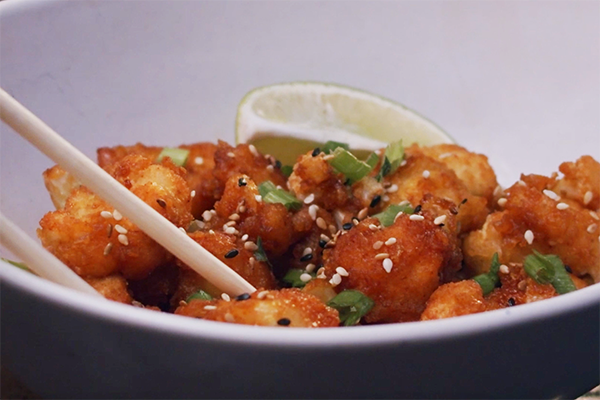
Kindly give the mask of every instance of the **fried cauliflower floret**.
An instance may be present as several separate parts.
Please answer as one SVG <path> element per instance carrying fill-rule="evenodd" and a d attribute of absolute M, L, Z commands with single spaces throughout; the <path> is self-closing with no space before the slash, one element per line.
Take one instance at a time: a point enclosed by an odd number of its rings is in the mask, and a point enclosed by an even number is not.
<path fill-rule="evenodd" d="M 559 170 L 564 174 L 563 178 L 557 181 L 555 185 L 550 188 L 560 196 L 579 202 L 583 206 L 591 210 L 600 211 L 600 164 L 590 156 L 583 156 L 574 163 L 570 162 L 565 162 L 560 165 Z"/>
<path fill-rule="evenodd" d="M 37 232 L 43 246 L 56 256 L 79 275 L 100 278 L 119 272 L 127 279 L 142 279 L 159 266 L 166 263 L 171 257 L 169 253 L 127 219 L 121 217 L 119 213 L 85 187 L 81 186 L 73 191 L 67 200 L 64 209 L 48 213 L 40 220 L 40 227 Z M 192 219 L 189 207 L 189 188 L 181 176 L 182 171 L 168 160 L 159 165 L 141 156 L 130 155 L 108 168 L 108 172 L 131 191 L 178 227 L 187 227 Z"/>
<path fill-rule="evenodd" d="M 532 187 L 529 183 L 552 182 L 550 178 L 523 176 L 522 181 L 528 181 L 525 185 L 518 183 L 507 189 L 504 210 L 490 214 L 482 228 L 469 234 L 463 242 L 463 251 L 467 270 L 473 275 L 485 272 L 489 269 L 489 263 L 494 253 L 498 253 L 500 262 L 505 264 L 511 262 L 519 263 L 523 261 L 524 257 L 536 250 L 543 254 L 554 254 L 559 256 L 563 262 L 571 268 L 575 275 L 582 277 L 589 275 L 597 282 L 600 278 L 600 248 L 598 223 L 588 210 L 584 209 L 576 202 L 563 199 L 557 200 L 550 197 L 554 195 L 541 187 Z"/>
<path fill-rule="evenodd" d="M 334 284 L 341 279 L 335 290 L 353 289 L 358 290 L 375 301 L 375 306 L 364 318 L 367 323 L 382 323 L 401 322 L 418 320 L 429 297 L 440 284 L 440 275 L 443 270 L 457 270 L 461 265 L 448 266 L 450 262 L 456 263 L 455 255 L 457 250 L 453 242 L 443 227 L 435 225 L 429 216 L 411 217 L 406 214 L 400 214 L 391 226 L 381 229 L 377 228 L 378 221 L 369 217 L 345 233 L 338 236 L 334 247 L 324 252 L 326 279 Z M 339 275 L 339 267 L 344 268 L 348 276 Z"/>
<path fill-rule="evenodd" d="M 429 320 L 447 318 L 477 313 L 486 311 L 486 306 L 481 288 L 479 284 L 472 280 L 466 280 L 458 282 L 452 282 L 442 285 L 435 290 L 427 302 L 426 307 L 421 316 L 421 320 Z"/>
<path fill-rule="evenodd" d="M 81 183 L 74 177 L 63 169 L 58 164 L 50 168 L 43 172 L 43 179 L 48 192 L 54 205 L 57 210 L 63 209 L 67 199 L 73 190 L 81 186 Z"/>
<path fill-rule="evenodd" d="M 97 291 L 103 296 L 108 299 L 114 301 L 126 304 L 131 304 L 133 300 L 128 290 L 128 284 L 121 274 L 113 274 L 108 276 L 99 278 L 88 277 L 84 279 Z"/>
<path fill-rule="evenodd" d="M 460 146 L 453 144 L 440 144 L 428 147 L 421 147 L 414 145 L 407 149 L 407 153 L 411 154 L 415 152 L 420 152 L 444 164 L 449 168 L 454 171 L 457 176 L 465 185 L 471 194 L 487 199 L 490 205 L 494 196 L 494 192 L 498 185 L 495 173 L 489 164 L 488 158 L 484 155 L 471 152 Z"/>
<path fill-rule="evenodd" d="M 432 194 L 438 197 L 452 201 L 458 208 L 457 219 L 460 225 L 459 232 L 464 233 L 481 227 L 488 213 L 487 202 L 485 198 L 471 194 L 464 182 L 460 180 L 454 172 L 444 164 L 418 152 L 411 154 L 407 152 L 406 164 L 402 166 L 394 173 L 385 178 L 388 183 L 397 186 L 398 190 L 387 193 L 389 200 L 381 203 L 388 204 L 397 204 L 407 199 L 414 206 L 418 205 L 426 194 Z"/>
<path fill-rule="evenodd" d="M 176 314 L 209 320 L 250 325 L 269 326 L 314 328 L 327 327 L 335 327 L 339 325 L 338 311 L 327 306 L 318 299 L 297 289 L 283 289 L 278 291 L 258 291 L 249 296 L 242 296 L 230 301 L 218 300 L 207 301 L 203 300 L 193 300 L 189 304 L 180 306 L 175 312 Z"/>
<path fill-rule="evenodd" d="M 184 167 L 187 172 L 184 177 L 189 185 L 190 189 L 194 190 L 195 194 L 192 200 L 191 210 L 193 215 L 198 218 L 204 210 L 211 208 L 220 195 L 222 189 L 213 175 L 213 169 L 215 165 L 214 156 L 217 146 L 212 143 L 205 142 L 186 145 L 182 145 L 178 147 L 190 151 Z M 128 155 L 133 154 L 141 155 L 155 162 L 164 147 L 152 146 L 146 146 L 140 143 L 131 146 L 126 146 L 104 147 L 97 150 L 98 163 L 101 167 L 105 168 L 113 164 Z"/>
<path fill-rule="evenodd" d="M 133 296 L 134 300 L 145 305 L 159 308 L 166 311 L 170 310 L 170 299 L 178 288 L 180 268 L 173 262 L 172 262 L 157 268 L 144 279 L 129 282 L 129 290 Z"/>

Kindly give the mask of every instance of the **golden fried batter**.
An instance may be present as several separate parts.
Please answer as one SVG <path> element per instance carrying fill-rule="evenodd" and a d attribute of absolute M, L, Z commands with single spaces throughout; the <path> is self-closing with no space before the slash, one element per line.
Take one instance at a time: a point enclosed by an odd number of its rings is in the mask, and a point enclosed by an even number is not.
<path fill-rule="evenodd" d="M 570 162 L 565 162 L 560 165 L 559 170 L 564 174 L 564 178 L 560 179 L 556 183 L 551 189 L 561 196 L 578 202 L 583 206 L 591 210 L 600 211 L 600 164 L 590 156 L 583 156 L 574 163 Z"/>
<path fill-rule="evenodd" d="M 108 276 L 99 278 L 87 277 L 85 279 L 91 286 L 103 296 L 108 299 L 114 301 L 126 304 L 131 304 L 133 300 L 128 290 L 128 284 L 121 274 L 113 274 Z"/>
<path fill-rule="evenodd" d="M 334 283 L 334 274 L 341 278 L 341 283 L 336 286 L 336 290 L 357 289 L 375 301 L 375 306 L 365 317 L 366 322 L 375 323 L 413 321 L 419 318 L 427 300 L 440 283 L 440 274 L 444 269 L 457 270 L 461 265 L 448 266 L 448 263 L 457 261 L 455 257 L 456 249 L 447 232 L 441 227 L 434 224 L 432 219 L 427 215 L 419 217 L 400 214 L 392 226 L 380 230 L 376 219 L 368 218 L 337 238 L 335 245 L 332 249 L 327 249 L 324 254 L 326 278 Z M 349 276 L 343 276 L 338 273 L 338 267 L 343 267 Z M 384 267 L 389 267 L 389 273 Z"/>
<path fill-rule="evenodd" d="M 176 314 L 216 321 L 265 326 L 298 327 L 312 328 L 325 327 L 335 327 L 339 325 L 338 311 L 327 306 L 318 299 L 297 289 L 283 289 L 278 291 L 267 291 L 259 290 L 244 300 L 231 299 L 231 301 L 217 300 L 208 301 L 202 300 L 192 300 L 189 304 L 180 306 L 175 312 Z"/>
<path fill-rule="evenodd" d="M 74 189 L 82 185 L 77 179 L 63 169 L 58 164 L 50 168 L 43 172 L 43 179 L 48 192 L 54 205 L 57 210 L 60 210 L 64 208 L 66 201 L 69 196 Z"/>

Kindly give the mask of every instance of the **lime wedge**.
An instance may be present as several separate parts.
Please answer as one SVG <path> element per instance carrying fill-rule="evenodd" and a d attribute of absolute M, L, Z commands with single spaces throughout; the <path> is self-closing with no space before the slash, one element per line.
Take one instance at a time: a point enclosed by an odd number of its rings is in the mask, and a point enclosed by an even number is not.
<path fill-rule="evenodd" d="M 435 124 L 401 104 L 361 90 L 335 84 L 312 82 L 292 82 L 261 87 L 251 91 L 244 96 L 238 107 L 236 122 L 236 142 L 252 144 L 264 154 L 271 154 L 285 164 L 293 164 L 297 156 L 308 151 L 329 140 L 348 143 L 353 151 L 359 154 L 385 147 L 387 143 L 402 139 L 405 146 L 415 143 L 426 145 L 445 143 L 455 143 L 453 139 Z"/>

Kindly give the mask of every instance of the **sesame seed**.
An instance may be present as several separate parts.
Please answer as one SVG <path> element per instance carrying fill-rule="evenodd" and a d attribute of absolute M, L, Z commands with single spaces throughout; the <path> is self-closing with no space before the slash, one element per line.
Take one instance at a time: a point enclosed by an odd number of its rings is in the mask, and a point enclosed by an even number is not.
<path fill-rule="evenodd" d="M 234 235 L 238 233 L 238 231 L 233 227 L 229 227 L 224 230 L 224 233 L 231 235 Z"/>
<path fill-rule="evenodd" d="M 109 239 L 112 235 L 113 230 L 113 226 L 112 224 L 108 224 L 107 229 L 107 236 Z"/>
<path fill-rule="evenodd" d="M 388 189 L 387 187 L 386 192 L 390 193 L 394 193 L 395 192 L 399 190 L 397 189 L 399 189 L 397 184 L 395 184 L 391 185 Z"/>
<path fill-rule="evenodd" d="M 259 292 L 256 297 L 258 298 L 256 299 L 264 299 L 264 298 L 268 293 L 268 291 L 266 290 Z"/>
<path fill-rule="evenodd" d="M 262 196 L 260 195 L 256 195 L 254 196 L 256 201 L 259 202 L 263 201 L 262 200 Z"/>
<path fill-rule="evenodd" d="M 340 275 L 336 273 L 336 274 L 333 275 L 329 282 L 332 286 L 336 286 L 340 284 L 342 279 Z"/>
<path fill-rule="evenodd" d="M 387 253 L 380 253 L 375 256 L 375 260 L 382 260 L 389 257 L 389 254 Z"/>
<path fill-rule="evenodd" d="M 520 180 L 517 182 L 518 185 L 526 187 L 527 185 L 524 181 Z"/>
<path fill-rule="evenodd" d="M 218 308 L 214 305 L 206 305 L 205 307 L 204 305 L 204 310 L 215 310 Z"/>
<path fill-rule="evenodd" d="M 204 220 L 205 221 L 209 221 L 211 220 L 213 215 L 212 214 L 210 211 L 207 210 L 203 212 L 202 217 Z"/>
<path fill-rule="evenodd" d="M 396 222 L 397 219 L 403 214 L 405 214 L 401 211 L 399 211 L 394 218 L 394 222 Z"/>
<path fill-rule="evenodd" d="M 209 231 L 209 235 L 210 234 L 214 235 L 215 234 L 214 230 L 210 229 Z"/>
<path fill-rule="evenodd" d="M 221 296 L 221 298 L 225 301 L 229 301 L 231 300 L 230 296 L 226 293 L 222 293 Z"/>
<path fill-rule="evenodd" d="M 525 291 L 527 287 L 527 282 L 525 280 L 521 280 L 518 284 L 517 286 L 518 290 L 523 291 Z"/>
<path fill-rule="evenodd" d="M 438 159 L 443 159 L 453 155 L 453 153 L 444 153 L 440 155 L 439 154 Z"/>
<path fill-rule="evenodd" d="M 195 157 L 194 162 L 197 165 L 202 165 L 204 163 L 204 159 L 201 157 Z"/>
<path fill-rule="evenodd" d="M 511 296 L 508 300 L 508 306 L 511 307 L 515 305 L 516 303 L 515 299 L 512 297 Z"/>
<path fill-rule="evenodd" d="M 283 326 L 289 326 L 291 324 L 291 320 L 287 318 L 282 318 L 277 321 L 277 323 L 278 325 Z"/>
<path fill-rule="evenodd" d="M 250 266 L 254 266 L 254 265 L 256 261 L 257 260 L 253 257 L 251 257 L 250 256 L 249 261 Z"/>
<path fill-rule="evenodd" d="M 414 214 L 410 215 L 409 219 L 413 221 L 423 221 L 424 219 L 424 217 L 420 215 L 419 215 Z"/>
<path fill-rule="evenodd" d="M 325 241 L 329 241 L 330 239 L 327 235 L 323 234 L 321 234 L 320 237 L 320 239 Z"/>
<path fill-rule="evenodd" d="M 378 250 L 383 246 L 383 242 L 382 241 L 378 241 L 374 243 L 372 247 L 374 248 L 372 249 Z"/>
<path fill-rule="evenodd" d="M 113 217 L 112 213 L 108 211 L 101 211 L 101 214 L 100 212 L 101 217 L 108 219 Z"/>
<path fill-rule="evenodd" d="M 309 273 L 314 271 L 316 267 L 316 265 L 312 263 L 309 263 L 305 268 L 306 272 L 310 272 Z"/>
<path fill-rule="evenodd" d="M 243 205 L 241 205 L 239 206 L 237 211 L 240 213 L 244 213 L 246 211 L 246 207 Z"/>
<path fill-rule="evenodd" d="M 307 255 L 308 254 L 312 254 L 313 250 L 312 248 L 308 247 L 306 247 L 303 252 L 303 256 Z"/>
<path fill-rule="evenodd" d="M 584 205 L 588 205 L 592 200 L 593 199 L 593 195 L 592 191 L 588 191 L 584 194 L 583 201 Z"/>
<path fill-rule="evenodd" d="M 123 234 L 127 234 L 128 232 L 128 230 L 119 224 L 116 224 L 114 227 L 114 228 L 118 233 Z"/>
<path fill-rule="evenodd" d="M 556 201 L 560 200 L 560 196 L 558 195 L 553 191 L 546 189 L 544 191 L 543 189 L 543 194 L 550 198 L 551 199 Z"/>
<path fill-rule="evenodd" d="M 239 254 L 239 250 L 235 249 L 233 249 L 226 253 L 224 257 L 227 259 L 233 258 L 235 257 Z"/>
<path fill-rule="evenodd" d="M 304 262 L 312 260 L 313 256 L 312 252 L 307 254 L 303 255 L 300 259 L 301 262 Z"/>
<path fill-rule="evenodd" d="M 241 238 L 242 241 L 244 241 L 248 240 L 248 236 L 249 238 L 248 234 L 244 234 Z"/>
<path fill-rule="evenodd" d="M 532 231 L 531 230 L 527 230 L 524 234 L 524 237 L 528 244 L 531 245 L 534 239 L 534 235 Z"/>
<path fill-rule="evenodd" d="M 600 220 L 600 218 L 596 212 L 592 211 L 588 212 L 590 213 L 591 217 L 595 219 L 596 220 Z"/>
<path fill-rule="evenodd" d="M 227 218 L 233 221 L 238 221 L 240 218 L 239 214 L 235 213 L 233 214 L 232 214 Z"/>
<path fill-rule="evenodd" d="M 392 237 L 388 239 L 385 243 L 386 246 L 390 246 L 396 243 L 397 241 L 397 239 L 393 237 Z"/>
<path fill-rule="evenodd" d="M 164 208 L 166 208 L 167 204 L 166 204 L 165 200 L 158 198 L 160 199 L 156 199 L 157 204 L 161 207 Z"/>
<path fill-rule="evenodd" d="M 104 249 L 103 254 L 105 256 L 106 256 L 111 252 L 113 245 L 113 243 L 108 243 Z"/>
<path fill-rule="evenodd" d="M 435 218 L 434 223 L 434 224 L 438 225 L 443 224 L 446 222 L 447 217 L 446 215 L 442 215 Z"/>
<path fill-rule="evenodd" d="M 266 171 L 273 172 L 274 170 L 274 169 L 273 165 L 267 165 L 266 169 L 268 170 Z"/>
<path fill-rule="evenodd" d="M 326 276 L 324 272 L 322 272 L 317 275 L 317 279 L 326 279 Z"/>
<path fill-rule="evenodd" d="M 401 206 L 410 205 L 410 202 L 408 200 L 404 200 L 402 201 L 397 205 Z"/>
<path fill-rule="evenodd" d="M 497 185 L 494 190 L 493 195 L 495 197 L 499 196 L 503 191 L 502 187 L 499 185 Z"/>
<path fill-rule="evenodd" d="M 328 155 L 323 156 L 323 160 L 325 160 L 326 161 L 334 158 L 334 155 L 330 154 Z"/>
<path fill-rule="evenodd" d="M 378 226 L 373 224 L 369 224 L 369 229 L 374 231 L 379 230 L 379 227 Z"/>
<path fill-rule="evenodd" d="M 312 157 L 315 157 L 320 154 L 321 151 L 319 147 L 315 148 L 311 154 Z"/>
<path fill-rule="evenodd" d="M 227 155 L 228 157 L 233 158 L 235 157 L 235 154 L 232 152 L 228 152 Z"/>
<path fill-rule="evenodd" d="M 226 222 L 223 226 L 224 231 L 227 227 L 231 227 L 236 225 L 237 222 L 235 221 L 230 221 Z"/>
<path fill-rule="evenodd" d="M 368 208 L 365 207 L 359 211 L 358 215 L 357 215 L 360 220 L 364 219 L 367 216 L 368 212 Z"/>
<path fill-rule="evenodd" d="M 422 174 L 423 178 L 427 179 L 428 178 L 430 177 L 430 172 L 428 170 L 424 170 Z"/>
<path fill-rule="evenodd" d="M 376 195 L 372 200 L 370 203 L 369 207 L 371 207 L 372 208 L 377 206 L 381 200 L 381 196 L 380 195 Z"/>
<path fill-rule="evenodd" d="M 304 204 L 309 204 L 313 202 L 315 198 L 315 195 L 311 193 L 304 199 Z"/>
<path fill-rule="evenodd" d="M 337 274 L 339 274 L 341 276 L 345 277 L 349 276 L 349 275 L 348 271 L 344 268 L 340 266 L 341 267 L 337 267 L 336 270 Z"/>
<path fill-rule="evenodd" d="M 590 224 L 587 228 L 587 232 L 589 233 L 593 233 L 595 232 L 597 228 L 597 224 Z"/>
<path fill-rule="evenodd" d="M 187 231 L 182 227 L 177 228 L 182 232 L 182 233 L 187 234 Z"/>
<path fill-rule="evenodd" d="M 507 199 L 505 198 L 502 198 L 498 199 L 497 203 L 500 207 L 504 207 L 507 202 Z"/>
<path fill-rule="evenodd" d="M 238 301 L 242 301 L 250 299 L 250 297 L 251 297 L 249 293 L 243 293 L 234 298 Z"/>
<path fill-rule="evenodd" d="M 407 160 L 403 160 L 400 164 L 400 167 L 403 167 L 407 165 Z"/>
<path fill-rule="evenodd" d="M 251 251 L 255 251 L 258 250 L 258 246 L 253 242 L 252 241 L 248 241 L 244 243 L 244 248 Z"/>
<path fill-rule="evenodd" d="M 386 195 L 384 195 L 381 197 L 382 201 L 387 202 L 390 200 L 390 197 Z"/>
<path fill-rule="evenodd" d="M 196 193 L 195 189 L 194 191 L 193 189 L 190 193 L 190 197 L 193 198 L 195 197 Z"/>
<path fill-rule="evenodd" d="M 319 228 L 324 230 L 327 229 L 327 224 L 325 220 L 321 217 L 319 217 L 316 219 L 316 223 Z"/>
<path fill-rule="evenodd" d="M 353 217 L 351 221 L 352 221 L 353 225 L 357 226 L 360 222 L 360 221 L 357 217 Z"/>
<path fill-rule="evenodd" d="M 115 209 L 112 214 L 114 219 L 117 221 L 119 221 L 123 218 L 121 213 Z"/>
<path fill-rule="evenodd" d="M 509 272 L 509 267 L 503 264 L 501 266 L 500 264 L 499 271 L 504 274 L 508 274 Z"/>
<path fill-rule="evenodd" d="M 331 234 L 335 234 L 337 231 L 336 227 L 334 225 L 330 225 L 329 224 L 328 229 Z"/>
<path fill-rule="evenodd" d="M 255 146 L 251 144 L 250 146 L 249 144 L 249 149 L 252 154 L 256 157 L 260 156 L 259 155 L 259 154 Z"/>
<path fill-rule="evenodd" d="M 347 230 L 346 231 L 351 229 L 354 225 L 352 222 L 349 222 L 342 225 L 343 230 Z"/>
<path fill-rule="evenodd" d="M 422 204 L 421 206 L 420 204 L 416 206 L 413 212 L 414 214 L 418 214 L 422 209 Z"/>
<path fill-rule="evenodd" d="M 234 316 L 230 313 L 226 313 L 224 316 L 224 320 L 227 322 L 235 322 L 235 320 Z"/>
<path fill-rule="evenodd" d="M 308 211 L 309 215 L 313 221 L 315 221 L 317 217 L 317 212 L 319 208 L 318 206 L 313 204 L 309 206 Z"/>
<path fill-rule="evenodd" d="M 558 203 L 556 207 L 559 210 L 564 210 L 570 207 L 569 206 L 569 205 L 565 203 L 561 203 L 563 202 L 559 203 Z"/>
<path fill-rule="evenodd" d="M 302 282 L 310 282 L 308 281 L 312 280 L 312 276 L 308 273 L 302 273 L 299 278 Z"/>
<path fill-rule="evenodd" d="M 128 237 L 124 234 L 119 234 L 118 237 L 118 241 L 123 245 L 127 246 L 129 244 Z"/>
<path fill-rule="evenodd" d="M 393 266 L 393 263 L 391 259 L 389 258 L 385 258 L 382 263 L 382 265 L 384 269 L 389 274 Z"/>

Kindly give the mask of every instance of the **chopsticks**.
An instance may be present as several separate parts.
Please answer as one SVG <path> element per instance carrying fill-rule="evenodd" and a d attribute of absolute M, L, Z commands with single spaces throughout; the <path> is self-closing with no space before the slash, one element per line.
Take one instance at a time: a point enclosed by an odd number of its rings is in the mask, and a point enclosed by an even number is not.
<path fill-rule="evenodd" d="M 186 234 L 114 179 L 100 167 L 78 150 L 22 105 L 0 88 L 0 119 L 64 169 L 75 177 L 87 187 L 129 219 L 149 236 L 214 285 L 228 294 L 236 296 L 241 294 L 255 292 L 255 288 L 216 257 L 193 240 Z"/>

